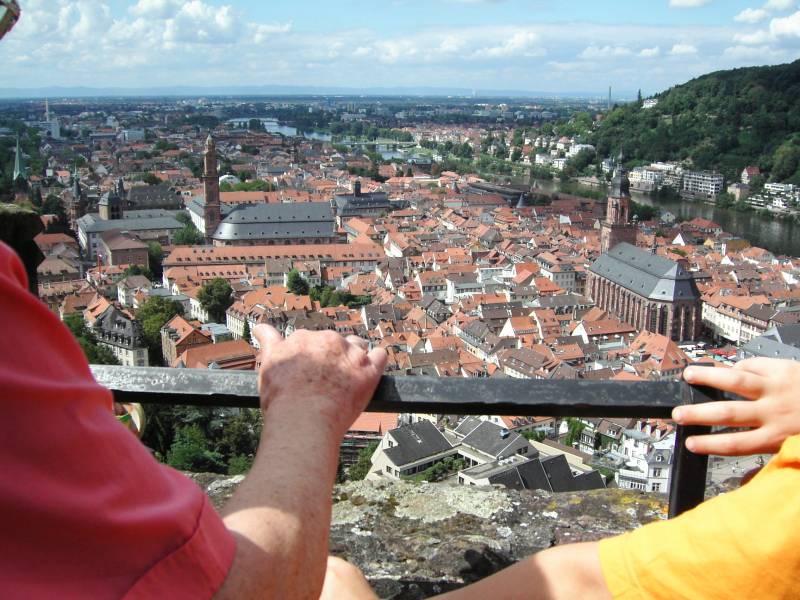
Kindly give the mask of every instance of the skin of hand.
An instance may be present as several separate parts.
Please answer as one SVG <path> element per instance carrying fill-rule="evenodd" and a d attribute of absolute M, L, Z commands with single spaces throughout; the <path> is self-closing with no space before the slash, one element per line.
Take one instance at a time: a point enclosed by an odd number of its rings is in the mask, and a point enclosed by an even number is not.
<path fill-rule="evenodd" d="M 338 438 L 342 437 L 367 404 L 385 367 L 387 358 L 386 352 L 379 348 L 368 351 L 368 342 L 356 336 L 343 337 L 334 331 L 315 332 L 299 330 L 285 340 L 275 328 L 265 325 L 254 327 L 254 334 L 262 349 L 259 389 L 261 405 L 267 419 L 271 413 L 307 415 L 316 415 L 333 429 Z"/>
<path fill-rule="evenodd" d="M 378 600 L 361 571 L 355 566 L 337 557 L 329 557 L 327 567 L 323 589 L 319 600 Z"/>
<path fill-rule="evenodd" d="M 387 354 L 381 349 L 368 351 L 368 343 L 356 337 L 342 338 L 338 333 L 298 331 L 285 340 L 274 328 L 258 325 L 253 332 L 261 347 L 259 389 L 264 420 L 259 448 L 250 472 L 222 511 L 223 521 L 236 539 L 236 552 L 232 566 L 216 598 L 285 598 L 317 600 L 325 580 L 331 510 L 331 493 L 338 463 L 339 445 L 348 428 L 366 406 L 382 374 Z"/>
<path fill-rule="evenodd" d="M 733 456 L 778 452 L 785 439 L 800 432 L 800 398 L 796 395 L 800 385 L 800 363 L 794 361 L 758 357 L 740 361 L 732 368 L 686 367 L 683 378 L 690 384 L 708 386 L 736 394 L 746 400 L 714 402 L 676 407 L 671 417 L 680 425 L 706 425 L 710 426 L 747 427 L 747 431 L 696 436 L 687 439 L 686 447 L 694 453 Z"/>

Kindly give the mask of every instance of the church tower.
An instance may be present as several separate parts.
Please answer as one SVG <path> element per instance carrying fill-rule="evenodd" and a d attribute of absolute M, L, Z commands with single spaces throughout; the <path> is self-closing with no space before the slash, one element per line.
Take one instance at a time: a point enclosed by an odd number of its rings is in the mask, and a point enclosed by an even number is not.
<path fill-rule="evenodd" d="M 208 244 L 212 243 L 212 238 L 222 219 L 220 203 L 219 180 L 217 168 L 217 158 L 215 144 L 213 137 L 209 134 L 205 143 L 203 179 L 205 200 L 204 207 L 204 234 Z"/>
<path fill-rule="evenodd" d="M 14 166 L 13 171 L 12 181 L 15 182 L 20 178 L 27 181 L 27 171 L 25 167 L 24 160 L 20 147 L 19 136 L 17 136 Z"/>
<path fill-rule="evenodd" d="M 636 245 L 636 226 L 630 223 L 630 184 L 626 170 L 622 163 L 621 154 L 611 182 L 608 200 L 606 217 L 601 226 L 601 253 L 606 253 L 621 242 L 626 242 L 632 245 Z"/>

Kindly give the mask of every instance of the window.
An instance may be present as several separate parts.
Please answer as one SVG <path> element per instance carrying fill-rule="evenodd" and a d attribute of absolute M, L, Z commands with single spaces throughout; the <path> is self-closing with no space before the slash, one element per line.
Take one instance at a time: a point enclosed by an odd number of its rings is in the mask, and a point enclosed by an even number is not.
<path fill-rule="evenodd" d="M 386 467 L 386 472 L 390 474 L 392 473 L 392 471 L 391 467 L 387 466 Z"/>
<path fill-rule="evenodd" d="M 662 469 L 660 468 L 655 468 L 653 471 L 653 477 L 657 478 L 662 476 L 661 475 Z"/>
<path fill-rule="evenodd" d="M 660 483 L 653 483 L 652 486 L 652 491 L 655 492 L 659 492 L 660 490 Z"/>

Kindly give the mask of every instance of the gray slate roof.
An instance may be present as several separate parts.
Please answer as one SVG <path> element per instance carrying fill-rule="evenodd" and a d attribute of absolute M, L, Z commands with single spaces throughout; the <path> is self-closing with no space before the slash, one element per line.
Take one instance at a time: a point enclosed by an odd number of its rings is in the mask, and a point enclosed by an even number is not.
<path fill-rule="evenodd" d="M 136 186 L 128 189 L 128 201 L 131 206 L 138 208 L 179 208 L 181 204 L 181 196 L 167 183 L 155 185 Z"/>
<path fill-rule="evenodd" d="M 441 432 L 429 421 L 423 420 L 416 423 L 390 430 L 390 434 L 398 444 L 385 450 L 386 455 L 394 465 L 400 467 L 446 451 L 453 448 Z"/>
<path fill-rule="evenodd" d="M 476 449 L 497 458 L 503 458 L 515 454 L 517 450 L 530 445 L 527 439 L 515 432 L 511 432 L 489 421 L 482 421 L 462 439 L 462 444 Z"/>
<path fill-rule="evenodd" d="M 700 295 L 691 274 L 681 264 L 640 249 L 628 243 L 619 243 L 607 253 L 600 256 L 590 268 L 590 271 L 639 295 L 657 301 L 698 300 Z"/>
<path fill-rule="evenodd" d="M 226 215 L 213 236 L 216 240 L 276 239 L 291 237 L 331 237 L 335 235 L 335 225 L 333 211 L 329 204 L 318 202 L 291 203 L 239 205 Z"/>
<path fill-rule="evenodd" d="M 387 192 L 366 192 L 357 196 L 354 194 L 335 194 L 334 199 L 338 210 L 356 210 L 362 208 L 378 208 L 391 206 Z"/>
<path fill-rule="evenodd" d="M 78 227 L 87 233 L 100 233 L 114 229 L 129 231 L 160 230 L 177 230 L 182 229 L 184 225 L 172 217 L 138 218 L 129 218 L 109 220 L 103 220 L 94 214 L 87 214 L 77 220 Z"/>
<path fill-rule="evenodd" d="M 751 340 L 742 346 L 741 353 L 745 356 L 754 356 L 789 359 L 800 361 L 800 325 L 795 324 L 771 328 L 764 334 Z"/>
<path fill-rule="evenodd" d="M 110 306 L 94 321 L 94 330 L 99 342 L 130 349 L 143 347 L 144 343 L 141 325 L 136 321 L 129 318 L 124 314 L 112 306 Z"/>
<path fill-rule="evenodd" d="M 513 489 L 540 489 L 553 492 L 559 492 L 600 489 L 605 487 L 602 477 L 596 470 L 574 476 L 564 455 L 559 455 L 543 459 L 534 458 L 524 463 L 509 466 L 508 470 L 489 477 L 489 483 L 494 484 L 500 484 Z"/>

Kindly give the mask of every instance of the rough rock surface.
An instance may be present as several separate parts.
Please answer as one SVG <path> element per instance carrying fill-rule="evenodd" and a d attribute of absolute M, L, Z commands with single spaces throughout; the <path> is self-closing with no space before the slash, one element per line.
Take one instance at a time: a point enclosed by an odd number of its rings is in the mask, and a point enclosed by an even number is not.
<path fill-rule="evenodd" d="M 551 494 L 539 491 L 520 492 L 501 488 L 479 488 L 445 484 L 432 484 L 352 482 L 335 488 L 330 547 L 331 553 L 347 559 L 362 569 L 381 598 L 400 600 L 424 598 L 473 582 L 507 566 L 534 552 L 558 544 L 595 540 L 632 529 L 650 521 L 667 517 L 665 497 L 618 489 L 559 494 Z M 243 478 L 190 474 L 205 489 L 216 506 L 221 506 Z"/>

